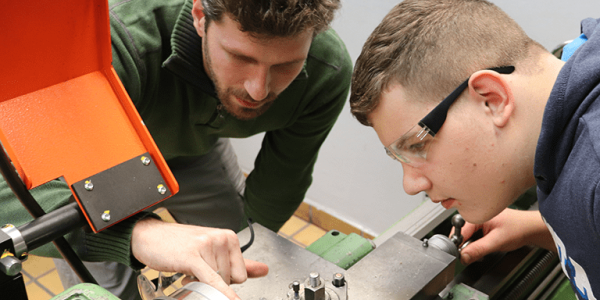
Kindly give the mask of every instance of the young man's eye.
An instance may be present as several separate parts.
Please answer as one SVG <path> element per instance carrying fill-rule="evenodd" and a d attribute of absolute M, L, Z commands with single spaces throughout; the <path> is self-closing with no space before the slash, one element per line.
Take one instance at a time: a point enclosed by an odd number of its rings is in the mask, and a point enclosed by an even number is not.
<path fill-rule="evenodd" d="M 417 153 L 423 151 L 426 145 L 426 143 L 425 142 L 422 142 L 418 143 L 412 144 L 408 147 L 408 151 L 412 153 Z"/>

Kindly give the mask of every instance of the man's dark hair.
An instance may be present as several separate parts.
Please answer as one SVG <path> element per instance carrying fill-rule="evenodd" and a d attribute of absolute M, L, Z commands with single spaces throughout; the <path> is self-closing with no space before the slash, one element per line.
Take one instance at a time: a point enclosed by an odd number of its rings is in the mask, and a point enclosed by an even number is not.
<path fill-rule="evenodd" d="M 288 37 L 296 35 L 308 29 L 314 29 L 315 34 L 326 30 L 333 19 L 335 11 L 340 7 L 340 0 L 202 0 L 204 14 L 208 24 L 210 21 L 220 21 L 224 14 L 228 14 L 231 18 L 239 23 L 241 30 L 262 37 Z"/>

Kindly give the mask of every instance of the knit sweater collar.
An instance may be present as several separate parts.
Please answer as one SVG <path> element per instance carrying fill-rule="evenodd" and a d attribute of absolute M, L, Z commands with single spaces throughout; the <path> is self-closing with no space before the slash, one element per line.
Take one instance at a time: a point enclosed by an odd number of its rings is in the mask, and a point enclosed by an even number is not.
<path fill-rule="evenodd" d="M 204 68 L 202 52 L 202 38 L 197 34 L 196 29 L 193 25 L 192 9 L 193 5 L 193 0 L 187 0 L 184 4 L 181 12 L 174 27 L 171 37 L 171 45 L 172 53 L 163 63 L 162 67 L 168 70 L 191 85 L 216 98 L 216 94 L 214 84 L 207 74 Z"/>

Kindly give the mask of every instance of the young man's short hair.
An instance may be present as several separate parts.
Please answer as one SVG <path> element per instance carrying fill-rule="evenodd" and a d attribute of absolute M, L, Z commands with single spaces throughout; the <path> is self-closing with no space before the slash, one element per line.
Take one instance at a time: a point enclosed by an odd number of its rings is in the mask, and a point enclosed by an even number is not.
<path fill-rule="evenodd" d="M 204 14 L 208 23 L 212 21 L 219 21 L 224 14 L 228 14 L 231 18 L 239 23 L 241 31 L 247 32 L 260 37 L 287 37 L 294 36 L 308 29 L 314 29 L 314 35 L 327 29 L 334 17 L 335 12 L 340 6 L 340 0 L 224 0 L 202 0 Z"/>
<path fill-rule="evenodd" d="M 518 24 L 495 5 L 484 0 L 405 0 L 391 10 L 367 40 L 356 63 L 353 76 L 350 102 L 353 115 L 363 124 L 369 126 L 368 115 L 378 106 L 380 95 L 392 84 L 400 84 L 412 98 L 441 100 L 474 72 L 486 68 L 511 65 L 526 57 L 531 46 L 544 48 L 527 36 Z"/>

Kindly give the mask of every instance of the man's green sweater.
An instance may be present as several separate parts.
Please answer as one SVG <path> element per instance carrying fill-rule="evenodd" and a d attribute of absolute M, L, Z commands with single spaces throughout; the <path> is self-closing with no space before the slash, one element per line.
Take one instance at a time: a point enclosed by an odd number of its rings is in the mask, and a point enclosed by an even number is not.
<path fill-rule="evenodd" d="M 190 158 L 206 154 L 221 137 L 243 138 L 266 132 L 254 169 L 246 178 L 244 212 L 254 220 L 275 231 L 287 221 L 302 201 L 312 179 L 312 173 L 319 149 L 333 126 L 345 103 L 350 83 L 352 64 L 344 44 L 332 29 L 317 35 L 314 39 L 303 69 L 299 75 L 264 114 L 254 119 L 245 121 L 236 119 L 225 111 L 216 97 L 213 84 L 204 71 L 201 46 L 202 41 L 192 24 L 192 0 L 117 0 L 109 1 L 113 60 L 113 65 L 168 164 L 180 164 Z M 69 235 L 68 239 L 83 259 L 91 261 L 117 261 L 136 268 L 143 266 L 130 255 L 131 232 L 135 222 L 148 214 L 140 214 L 96 234 L 88 233 L 78 230 Z M 0 223 L 11 223 L 18 226 L 31 219 L 2 180 L 0 184 Z M 70 195 L 68 187 L 60 181 L 54 181 L 31 191 L 46 211 L 65 205 Z M 33 252 L 40 255 L 58 256 L 53 246 L 45 246 Z"/>

